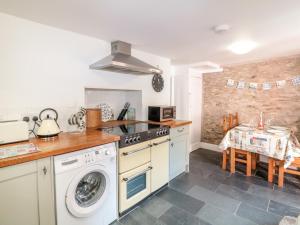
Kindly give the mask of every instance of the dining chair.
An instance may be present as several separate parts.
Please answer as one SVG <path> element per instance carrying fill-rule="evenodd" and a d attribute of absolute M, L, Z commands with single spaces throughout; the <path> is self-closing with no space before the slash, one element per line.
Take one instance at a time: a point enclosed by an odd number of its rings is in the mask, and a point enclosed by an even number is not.
<path fill-rule="evenodd" d="M 246 174 L 247 176 L 251 176 L 251 169 L 256 169 L 257 155 L 250 152 L 238 149 L 233 148 L 229 148 L 223 151 L 222 168 L 224 170 L 228 169 L 227 168 L 227 161 L 230 161 L 230 171 L 231 173 L 235 173 L 235 168 L 236 162 L 243 163 L 241 164 L 246 164 Z M 235 115 L 231 114 L 223 116 L 223 129 L 224 135 L 231 129 L 239 125 L 239 117 L 237 112 L 236 111 Z"/>

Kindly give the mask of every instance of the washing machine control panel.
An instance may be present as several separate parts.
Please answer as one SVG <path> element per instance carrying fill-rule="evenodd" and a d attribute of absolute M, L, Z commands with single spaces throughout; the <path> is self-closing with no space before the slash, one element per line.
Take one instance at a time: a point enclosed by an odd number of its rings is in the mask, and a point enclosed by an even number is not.
<path fill-rule="evenodd" d="M 92 148 L 72 153 L 67 156 L 61 155 L 63 156 L 57 156 L 58 160 L 55 160 L 55 164 L 56 172 L 60 173 L 61 172 L 73 169 L 92 164 L 103 161 L 103 160 L 110 159 L 113 157 L 115 158 L 116 156 L 116 149 L 114 144 L 108 144 L 104 145 L 98 146 Z"/>

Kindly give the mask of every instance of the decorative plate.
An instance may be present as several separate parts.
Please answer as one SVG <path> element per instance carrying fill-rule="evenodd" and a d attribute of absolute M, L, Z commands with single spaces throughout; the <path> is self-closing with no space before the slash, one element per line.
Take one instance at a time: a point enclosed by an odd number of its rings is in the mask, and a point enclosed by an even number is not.
<path fill-rule="evenodd" d="M 105 103 L 101 103 L 99 106 L 100 110 L 101 108 L 102 117 L 102 121 L 104 121 L 105 122 L 113 119 L 113 111 L 112 109 L 109 105 Z"/>

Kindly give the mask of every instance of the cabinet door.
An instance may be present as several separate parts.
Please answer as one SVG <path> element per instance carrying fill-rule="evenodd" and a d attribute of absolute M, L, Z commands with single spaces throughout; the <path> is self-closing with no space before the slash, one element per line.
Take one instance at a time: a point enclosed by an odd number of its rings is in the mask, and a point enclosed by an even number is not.
<path fill-rule="evenodd" d="M 54 195 L 54 188 L 53 177 L 54 173 L 53 168 L 52 158 L 48 157 L 49 158 L 44 158 L 37 161 L 37 165 L 38 185 L 38 189 L 39 209 L 40 225 L 55 225 L 55 216 Z"/>
<path fill-rule="evenodd" d="M 152 142 L 151 153 L 151 164 L 152 168 L 151 173 L 151 192 L 153 192 L 157 190 L 164 185 L 168 183 L 169 177 L 169 136 L 165 136 L 165 137 L 158 138 L 153 140 Z"/>
<path fill-rule="evenodd" d="M 5 167 L 0 169 L 0 197 L 1 201 L 0 208 L 0 224 L 7 225 L 17 225 L 21 224 L 28 225 L 39 225 L 39 211 L 37 189 L 37 176 L 36 161 L 32 161 L 34 162 L 25 163 L 14 166 Z"/>
<path fill-rule="evenodd" d="M 170 169 L 170 180 L 171 180 L 180 174 L 184 172 L 185 172 L 186 160 L 187 149 L 188 141 L 188 135 L 182 135 L 172 138 L 171 137 L 170 148 L 170 163 L 169 161 Z"/>

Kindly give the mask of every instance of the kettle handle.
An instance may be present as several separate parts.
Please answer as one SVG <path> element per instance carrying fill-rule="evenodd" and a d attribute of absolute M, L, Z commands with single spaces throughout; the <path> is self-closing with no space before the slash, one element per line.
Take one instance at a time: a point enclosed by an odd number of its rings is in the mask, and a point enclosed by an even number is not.
<path fill-rule="evenodd" d="M 53 111 L 55 114 L 55 118 L 54 119 L 56 122 L 57 124 L 58 115 L 57 111 L 55 109 L 51 108 L 46 108 L 42 110 L 39 115 L 39 120 L 42 121 L 42 114 L 46 111 Z"/>

